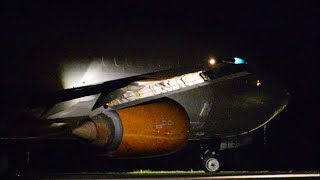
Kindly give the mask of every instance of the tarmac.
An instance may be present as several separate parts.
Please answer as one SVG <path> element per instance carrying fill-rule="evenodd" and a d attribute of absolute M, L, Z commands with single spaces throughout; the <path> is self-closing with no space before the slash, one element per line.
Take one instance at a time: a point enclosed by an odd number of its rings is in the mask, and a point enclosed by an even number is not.
<path fill-rule="evenodd" d="M 320 171 L 296 172 L 227 172 L 211 173 L 187 172 L 183 173 L 183 172 L 176 173 L 168 171 L 169 172 L 136 173 L 90 173 L 86 172 L 72 173 L 63 173 L 41 174 L 32 173 L 30 174 L 17 174 L 9 178 L 16 179 L 62 179 L 74 180 L 83 179 L 116 179 L 142 179 L 146 180 L 159 179 L 173 179 L 171 180 L 180 179 L 191 179 L 195 180 L 200 179 L 320 179 Z"/>

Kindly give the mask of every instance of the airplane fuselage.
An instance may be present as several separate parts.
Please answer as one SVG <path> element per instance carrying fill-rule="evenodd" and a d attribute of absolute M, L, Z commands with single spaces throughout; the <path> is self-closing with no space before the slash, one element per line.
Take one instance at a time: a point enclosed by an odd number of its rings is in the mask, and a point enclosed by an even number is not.
<path fill-rule="evenodd" d="M 288 102 L 288 96 L 285 91 L 278 86 L 271 83 L 248 69 L 246 64 L 229 64 L 222 63 L 211 66 L 169 70 L 121 79 L 91 86 L 65 90 L 58 93 L 57 100 L 41 108 L 30 109 L 33 115 L 42 126 L 41 128 L 32 127 L 35 135 L 42 136 L 72 136 L 84 140 L 88 143 L 105 149 L 105 155 L 110 157 L 145 156 L 163 155 L 174 152 L 184 147 L 188 141 L 196 141 L 228 138 L 248 133 L 264 125 L 284 109 Z"/>

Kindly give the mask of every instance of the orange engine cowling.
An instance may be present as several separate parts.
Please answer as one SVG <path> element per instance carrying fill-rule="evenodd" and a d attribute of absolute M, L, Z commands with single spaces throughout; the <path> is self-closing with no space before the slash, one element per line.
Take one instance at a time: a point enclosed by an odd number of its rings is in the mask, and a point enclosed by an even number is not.
<path fill-rule="evenodd" d="M 80 135 L 82 137 L 90 137 L 92 144 L 105 147 L 108 150 L 102 155 L 113 157 L 131 157 L 148 156 L 165 155 L 176 151 L 182 148 L 186 144 L 188 137 L 190 128 L 188 115 L 182 106 L 179 103 L 167 98 L 166 98 L 122 109 L 114 110 L 107 110 L 103 113 L 92 118 L 91 129 L 96 129 L 90 131 L 87 124 L 75 129 L 74 132 L 79 131 L 85 125 L 87 129 L 82 131 L 82 134 L 91 134 L 86 136 Z M 81 133 L 73 133 L 79 135 Z"/>

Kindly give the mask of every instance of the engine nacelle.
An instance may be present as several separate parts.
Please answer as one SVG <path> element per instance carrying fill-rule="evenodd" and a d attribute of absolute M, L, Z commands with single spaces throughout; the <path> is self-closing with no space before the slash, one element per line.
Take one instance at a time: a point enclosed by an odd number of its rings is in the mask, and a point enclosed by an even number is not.
<path fill-rule="evenodd" d="M 188 138 L 190 127 L 189 119 L 187 114 L 183 107 L 178 103 L 168 98 L 164 98 L 158 100 L 122 109 L 114 110 L 106 110 L 105 112 L 93 117 L 92 120 L 87 122 L 73 130 L 73 134 L 77 135 L 85 139 L 89 140 L 91 144 L 106 148 L 106 153 L 102 155 L 113 157 L 129 157 L 148 156 L 165 155 L 176 151 L 182 148 L 186 143 Z"/>

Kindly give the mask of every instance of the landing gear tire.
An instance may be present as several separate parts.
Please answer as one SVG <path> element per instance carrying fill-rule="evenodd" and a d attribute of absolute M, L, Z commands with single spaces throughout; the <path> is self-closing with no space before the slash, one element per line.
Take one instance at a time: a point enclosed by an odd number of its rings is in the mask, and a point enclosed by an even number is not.
<path fill-rule="evenodd" d="M 202 165 L 205 172 L 213 173 L 214 172 L 218 172 L 220 170 L 221 166 L 221 165 L 220 161 L 218 157 L 214 155 L 207 155 L 203 160 L 203 161 Z"/>

